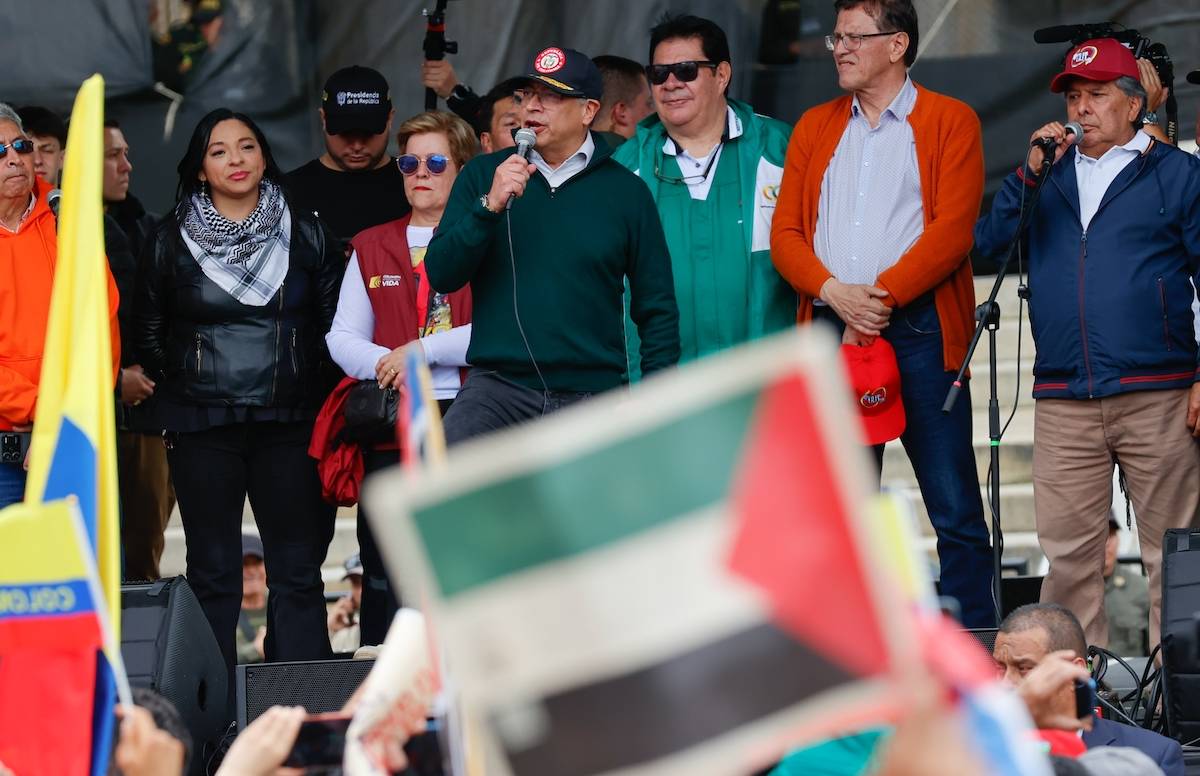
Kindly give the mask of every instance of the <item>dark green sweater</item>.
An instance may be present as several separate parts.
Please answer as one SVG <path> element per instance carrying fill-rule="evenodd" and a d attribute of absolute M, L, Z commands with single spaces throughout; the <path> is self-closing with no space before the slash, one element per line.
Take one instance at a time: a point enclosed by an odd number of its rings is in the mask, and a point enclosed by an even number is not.
<path fill-rule="evenodd" d="M 497 370 L 506 379 L 541 390 L 530 351 L 550 391 L 603 391 L 627 381 L 623 296 L 625 277 L 629 277 L 631 318 L 639 329 L 642 371 L 651 372 L 676 364 L 680 354 L 678 318 L 670 261 L 661 224 L 649 191 L 639 178 L 609 158 L 611 152 L 602 139 L 592 135 L 597 147 L 588 166 L 553 191 L 542 174 L 536 172 L 507 215 L 489 213 L 479 201 L 491 188 L 495 168 L 516 151 L 508 149 L 475 158 L 464 167 L 454 185 L 447 206 L 424 260 L 429 282 L 437 292 L 448 293 L 470 283 L 473 298 L 472 335 L 467 359 L 473 366 Z M 526 349 L 514 312 L 513 268 L 508 245 L 508 217 L 515 256 L 516 306 L 530 348 Z"/>

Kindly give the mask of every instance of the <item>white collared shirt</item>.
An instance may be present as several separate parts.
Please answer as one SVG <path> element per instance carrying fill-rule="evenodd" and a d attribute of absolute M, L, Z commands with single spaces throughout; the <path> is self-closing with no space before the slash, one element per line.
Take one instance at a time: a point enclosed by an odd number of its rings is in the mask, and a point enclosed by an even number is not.
<path fill-rule="evenodd" d="M 32 212 L 36 204 L 36 197 L 31 193 L 29 205 L 18 221 L 16 229 L 10 229 L 2 223 L 0 223 L 0 227 L 11 233 L 16 234 L 19 230 L 24 221 L 28 219 Z"/>
<path fill-rule="evenodd" d="M 552 190 L 562 185 L 573 176 L 582 171 L 587 167 L 595 150 L 595 144 L 589 132 L 578 150 L 556 168 L 551 168 L 536 149 L 532 150 L 530 154 L 530 161 L 545 178 Z"/>
<path fill-rule="evenodd" d="M 735 139 L 743 133 L 741 121 L 731 107 L 727 106 L 727 126 L 720 143 L 704 157 L 696 158 L 680 147 L 677 142 L 668 135 L 662 149 L 664 155 L 675 157 L 680 170 L 680 175 L 686 179 L 690 196 L 695 200 L 705 200 L 708 196 L 725 141 Z M 712 158 L 715 153 L 717 158 Z"/>
<path fill-rule="evenodd" d="M 1075 170 L 1077 187 L 1079 195 L 1081 226 L 1086 231 L 1109 187 L 1124 168 L 1149 148 L 1152 139 L 1144 131 L 1138 130 L 1130 141 L 1120 146 L 1114 146 L 1097 159 L 1086 156 L 1077 149 L 1075 156 Z"/>

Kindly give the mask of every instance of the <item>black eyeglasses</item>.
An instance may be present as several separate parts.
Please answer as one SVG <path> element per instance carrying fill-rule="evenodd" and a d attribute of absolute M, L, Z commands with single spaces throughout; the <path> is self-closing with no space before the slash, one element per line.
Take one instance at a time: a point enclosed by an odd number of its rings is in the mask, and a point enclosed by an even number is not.
<path fill-rule="evenodd" d="M 34 151 L 34 143 L 27 139 L 17 139 L 8 144 L 0 143 L 0 158 L 4 158 L 10 148 L 20 155 L 28 155 Z"/>
<path fill-rule="evenodd" d="M 440 154 L 433 154 L 423 159 L 415 155 L 405 154 L 398 158 L 397 164 L 402 174 L 409 177 L 418 171 L 420 163 L 424 162 L 429 173 L 433 175 L 440 175 L 446 171 L 449 161 L 448 157 Z"/>
<path fill-rule="evenodd" d="M 715 70 L 719 63 L 709 60 L 690 60 L 669 64 L 647 65 L 646 70 L 647 77 L 651 84 L 658 85 L 664 84 L 672 73 L 680 82 L 692 82 L 698 77 L 699 68 L 703 67 Z"/>
<path fill-rule="evenodd" d="M 720 151 L 723 146 L 724 140 L 716 147 L 710 155 L 708 163 L 703 173 L 690 175 L 672 176 L 662 174 L 657 162 L 654 171 L 655 177 L 661 181 L 674 184 L 682 184 L 690 186 L 700 184 L 707 179 L 715 163 Z"/>

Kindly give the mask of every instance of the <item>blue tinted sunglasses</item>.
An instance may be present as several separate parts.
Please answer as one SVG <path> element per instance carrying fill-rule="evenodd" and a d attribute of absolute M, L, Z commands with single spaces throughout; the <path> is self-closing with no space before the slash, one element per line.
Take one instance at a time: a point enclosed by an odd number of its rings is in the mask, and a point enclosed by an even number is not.
<path fill-rule="evenodd" d="M 423 159 L 413 154 L 404 154 L 398 158 L 397 163 L 402 174 L 409 177 L 418 171 L 420 163 L 424 161 L 428 171 L 433 175 L 439 175 L 445 172 L 448 166 L 449 158 L 440 154 L 433 154 Z"/>
<path fill-rule="evenodd" d="M 15 140 L 8 144 L 0 143 L 0 158 L 6 157 L 9 148 L 21 155 L 28 155 L 34 151 L 34 145 L 32 141 L 23 138 Z"/>

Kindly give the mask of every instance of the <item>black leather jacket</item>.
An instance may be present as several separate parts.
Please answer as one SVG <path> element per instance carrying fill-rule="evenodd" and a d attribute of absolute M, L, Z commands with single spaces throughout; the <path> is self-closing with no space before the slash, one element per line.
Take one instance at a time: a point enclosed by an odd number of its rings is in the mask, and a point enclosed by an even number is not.
<path fill-rule="evenodd" d="M 323 336 L 331 329 L 345 260 L 337 241 L 316 217 L 293 208 L 288 272 L 278 293 L 263 307 L 244 305 L 207 278 L 182 241 L 175 215 L 164 219 L 149 236 L 141 262 L 143 270 L 138 279 L 135 348 L 147 373 L 158 383 L 156 390 L 184 403 L 206 406 L 319 407 L 330 387 L 331 363 Z"/>

